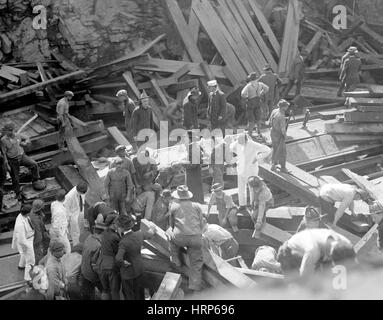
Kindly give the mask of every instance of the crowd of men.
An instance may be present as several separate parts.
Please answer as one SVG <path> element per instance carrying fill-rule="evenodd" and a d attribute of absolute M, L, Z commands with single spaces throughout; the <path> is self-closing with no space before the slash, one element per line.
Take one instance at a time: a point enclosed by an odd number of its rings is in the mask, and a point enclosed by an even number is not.
<path fill-rule="evenodd" d="M 86 183 L 81 183 L 68 192 L 58 192 L 50 208 L 52 219 L 49 231 L 45 228 L 44 219 L 45 203 L 41 200 L 35 200 L 31 206 L 24 204 L 16 220 L 12 246 L 20 252 L 19 268 L 25 270 L 24 278 L 31 283 L 29 298 L 54 299 L 94 299 L 99 292 L 101 299 L 145 299 L 143 279 L 144 271 L 141 249 L 144 240 L 154 236 L 157 228 L 164 229 L 170 242 L 171 261 L 177 268 L 182 263 L 179 258 L 181 248 L 186 248 L 190 263 L 189 289 L 196 292 L 202 289 L 203 249 L 209 247 L 226 260 L 236 257 L 239 246 L 229 229 L 235 234 L 238 230 L 238 212 L 248 212 L 254 224 L 254 238 L 266 221 L 266 212 L 274 206 L 273 194 L 259 174 L 259 164 L 271 155 L 271 170 L 289 174 L 286 164 L 286 145 L 287 133 L 286 112 L 290 105 L 284 98 L 295 84 L 297 96 L 300 92 L 303 79 L 306 53 L 302 52 L 292 66 L 287 86 L 281 94 L 281 80 L 269 65 L 265 66 L 263 75 L 250 74 L 241 94 L 246 109 L 247 133 L 241 134 L 227 147 L 224 141 L 213 140 L 215 150 L 228 147 L 237 155 L 230 163 L 219 162 L 212 157 L 213 184 L 207 212 L 203 212 L 201 205 L 192 201 L 193 193 L 183 184 L 173 191 L 165 189 L 157 180 L 159 174 L 158 163 L 151 157 L 149 149 L 140 149 L 132 159 L 128 154 L 125 146 L 118 146 L 115 150 L 117 158 L 111 163 L 104 184 L 109 199 L 89 206 L 86 197 L 89 187 Z M 348 207 L 353 214 L 353 200 L 362 199 L 369 203 L 379 215 L 378 204 L 371 202 L 364 191 L 347 185 L 330 184 L 321 188 L 322 211 L 309 207 L 296 235 L 282 245 L 278 252 L 273 248 L 265 246 L 256 249 L 253 269 L 270 272 L 285 273 L 298 270 L 301 276 L 311 274 L 319 262 L 332 260 L 334 262 L 355 256 L 350 242 L 333 231 L 325 229 L 320 212 L 326 211 L 329 203 L 342 202 L 336 212 L 325 212 L 333 216 L 335 225 Z M 37 164 L 25 154 L 23 147 L 31 142 L 21 134 L 15 132 L 14 125 L 7 125 L 2 129 L 0 187 L 2 197 L 6 171 L 10 171 L 14 191 L 19 199 L 20 195 L 19 173 L 21 164 L 31 169 L 33 186 L 37 191 L 46 188 L 40 177 Z M 141 130 L 155 128 L 149 96 L 143 90 L 138 106 L 128 95 L 126 90 L 121 90 L 116 94 L 125 117 L 126 135 L 133 146 L 140 147 L 143 143 L 138 137 Z M 232 128 L 236 108 L 227 103 L 225 93 L 220 89 L 216 79 L 207 83 L 209 90 L 207 114 L 210 130 Z M 192 88 L 183 102 L 183 124 L 186 130 L 199 129 L 199 108 L 201 93 L 198 88 Z M 358 83 L 359 79 L 356 75 L 360 68 L 356 48 L 351 47 L 342 61 L 340 93 Z M 59 147 L 65 150 L 65 135 L 72 130 L 68 104 L 75 94 L 68 90 L 57 104 L 57 118 L 60 136 Z M 225 166 L 233 163 L 236 167 L 238 188 L 238 206 L 225 191 L 224 174 Z M 263 119 L 268 119 L 271 130 L 272 149 L 252 140 L 255 125 L 260 136 Z M 212 205 L 216 205 L 218 212 L 218 224 L 208 224 Z M 140 231 L 140 219 L 145 219 L 154 223 L 149 233 Z"/>

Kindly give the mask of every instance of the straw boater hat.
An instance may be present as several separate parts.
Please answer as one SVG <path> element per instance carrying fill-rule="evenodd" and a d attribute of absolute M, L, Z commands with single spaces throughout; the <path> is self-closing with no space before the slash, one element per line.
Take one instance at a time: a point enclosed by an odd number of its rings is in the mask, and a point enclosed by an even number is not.
<path fill-rule="evenodd" d="M 115 148 L 115 152 L 119 152 L 120 151 L 128 149 L 127 148 L 127 147 L 123 145 L 119 145 Z"/>
<path fill-rule="evenodd" d="M 211 191 L 214 192 L 218 191 L 223 190 L 224 186 L 220 183 L 216 183 L 212 185 Z"/>
<path fill-rule="evenodd" d="M 128 95 L 127 91 L 123 89 L 124 90 L 120 90 L 116 93 L 116 97 L 124 96 L 122 97 L 128 97 Z"/>
<path fill-rule="evenodd" d="M 193 193 L 189 191 L 187 186 L 186 185 L 182 185 L 177 187 L 177 190 L 172 193 L 173 198 L 181 200 L 188 200 L 193 198 Z"/>
<path fill-rule="evenodd" d="M 350 46 L 347 51 L 350 53 L 357 53 L 358 51 L 357 47 L 351 46 Z"/>

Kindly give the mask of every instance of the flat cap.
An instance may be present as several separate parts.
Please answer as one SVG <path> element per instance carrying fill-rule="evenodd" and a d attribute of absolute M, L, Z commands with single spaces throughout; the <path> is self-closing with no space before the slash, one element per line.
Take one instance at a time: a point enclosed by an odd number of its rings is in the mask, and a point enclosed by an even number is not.
<path fill-rule="evenodd" d="M 64 94 L 65 97 L 74 97 L 74 93 L 71 91 L 65 91 Z"/>

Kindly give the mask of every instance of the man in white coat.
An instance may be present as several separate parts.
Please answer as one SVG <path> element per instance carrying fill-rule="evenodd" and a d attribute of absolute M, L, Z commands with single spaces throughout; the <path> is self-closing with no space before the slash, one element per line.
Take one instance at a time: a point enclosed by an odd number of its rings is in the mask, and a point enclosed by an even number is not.
<path fill-rule="evenodd" d="M 35 257 L 33 244 L 34 240 L 34 231 L 29 215 L 31 209 L 30 205 L 22 207 L 19 215 L 17 216 L 15 224 L 12 242 L 12 248 L 17 249 L 20 254 L 19 269 L 25 269 L 24 274 L 24 280 L 31 281 L 30 270 L 34 266 L 35 262 Z"/>
<path fill-rule="evenodd" d="M 85 196 L 88 190 L 88 187 L 86 183 L 82 182 L 68 192 L 65 198 L 64 205 L 67 211 L 68 216 L 69 228 L 69 233 L 72 241 L 72 245 L 75 246 L 80 243 L 80 237 L 81 229 L 84 229 L 84 214 L 85 200 Z"/>
<path fill-rule="evenodd" d="M 71 248 L 68 236 L 68 224 L 67 211 L 64 205 L 65 197 L 65 191 L 61 190 L 56 194 L 56 201 L 51 203 L 51 213 L 52 219 L 51 217 L 52 222 L 50 232 L 51 239 L 55 239 L 59 241 L 64 244 L 65 248 L 65 253 L 71 253 Z"/>
<path fill-rule="evenodd" d="M 240 209 L 244 209 L 247 205 L 247 185 L 248 179 L 252 176 L 258 176 L 259 168 L 259 162 L 268 157 L 271 153 L 271 149 L 268 147 L 259 143 L 254 142 L 248 134 L 244 133 L 238 136 L 238 140 L 232 143 L 230 147 L 231 152 L 235 153 L 237 156 L 232 161 L 237 163 L 238 194 L 239 200 Z M 250 192 L 250 203 L 253 203 L 252 194 Z"/>

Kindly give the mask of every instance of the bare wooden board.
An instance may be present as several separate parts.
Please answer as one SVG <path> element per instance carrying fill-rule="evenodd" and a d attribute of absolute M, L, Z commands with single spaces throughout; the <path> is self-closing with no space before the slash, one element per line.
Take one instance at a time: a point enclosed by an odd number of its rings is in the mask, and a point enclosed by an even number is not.
<path fill-rule="evenodd" d="M 346 111 L 344 114 L 344 118 L 346 122 L 363 123 L 383 123 L 383 109 L 379 112 L 370 112 L 350 111 Z"/>
<path fill-rule="evenodd" d="M 182 278 L 180 274 L 173 273 L 169 272 L 167 272 L 159 288 L 155 294 L 152 298 L 152 300 L 173 300 L 177 297 L 178 291 L 182 282 Z"/>
<path fill-rule="evenodd" d="M 284 276 L 279 274 L 272 273 L 266 272 L 243 268 L 235 268 L 248 276 L 253 277 L 259 278 L 260 280 L 263 279 L 284 280 Z"/>
<path fill-rule="evenodd" d="M 136 99 L 139 99 L 140 95 L 140 93 L 133 80 L 133 79 L 132 75 L 130 71 L 127 71 L 123 73 L 123 76 L 125 80 L 126 81 L 128 86 L 134 94 Z"/>
<path fill-rule="evenodd" d="M 383 123 L 366 123 L 362 126 L 357 123 L 342 123 L 335 120 L 330 120 L 325 123 L 325 132 L 331 134 L 335 133 L 352 134 L 371 134 L 382 135 L 383 129 Z"/>
<path fill-rule="evenodd" d="M 127 147 L 128 151 L 132 149 L 132 145 L 130 143 L 127 139 L 121 132 L 117 127 L 109 127 L 107 129 L 109 133 L 113 138 L 116 142 L 116 143 L 120 145 L 124 145 Z"/>

